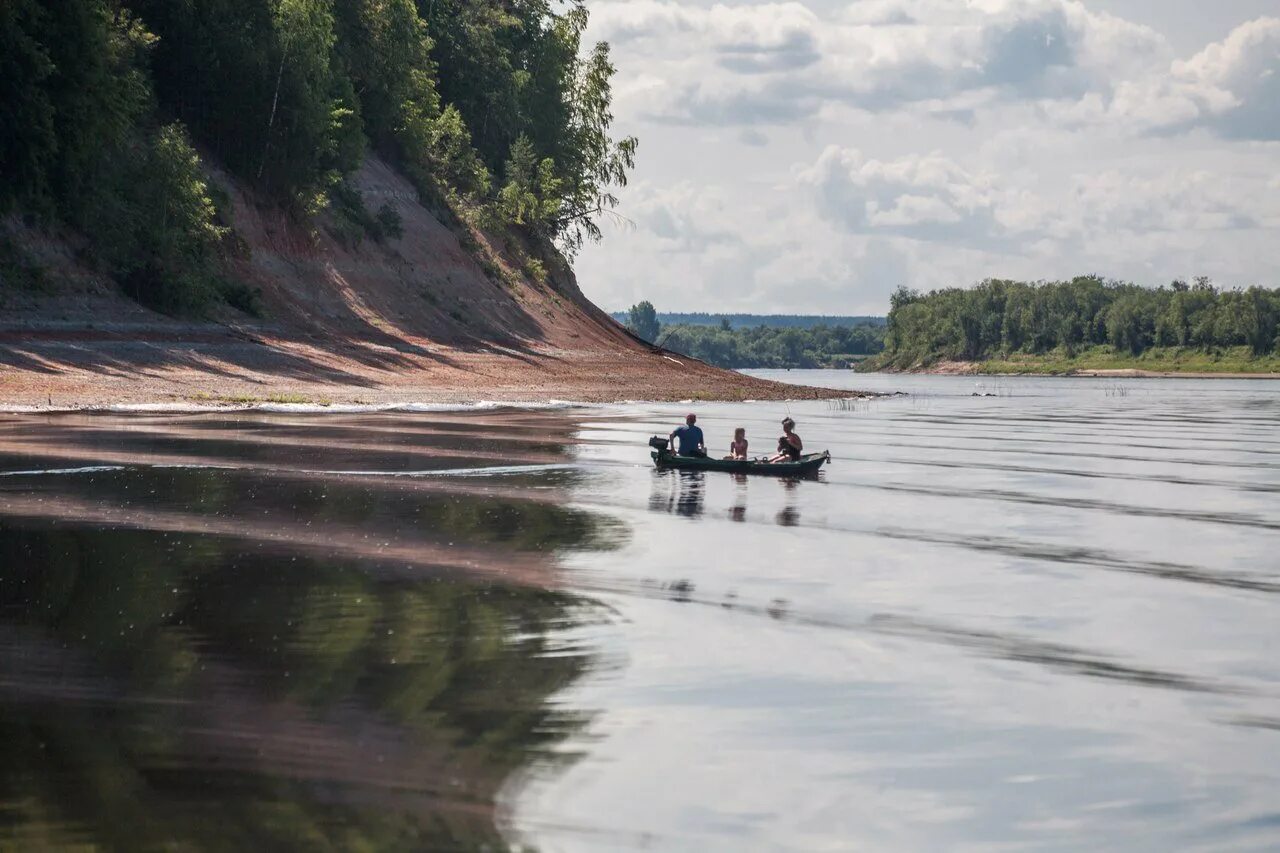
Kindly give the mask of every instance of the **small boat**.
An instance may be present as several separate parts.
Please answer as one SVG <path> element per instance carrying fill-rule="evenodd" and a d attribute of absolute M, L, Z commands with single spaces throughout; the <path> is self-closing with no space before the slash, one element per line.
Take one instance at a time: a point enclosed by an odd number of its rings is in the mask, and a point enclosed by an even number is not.
<path fill-rule="evenodd" d="M 829 463 L 831 457 L 828 451 L 804 455 L 797 461 L 771 463 L 761 460 L 733 460 L 704 457 L 679 456 L 668 449 L 652 451 L 651 456 L 657 468 L 721 471 L 735 473 L 794 477 L 813 475 L 825 464 Z"/>

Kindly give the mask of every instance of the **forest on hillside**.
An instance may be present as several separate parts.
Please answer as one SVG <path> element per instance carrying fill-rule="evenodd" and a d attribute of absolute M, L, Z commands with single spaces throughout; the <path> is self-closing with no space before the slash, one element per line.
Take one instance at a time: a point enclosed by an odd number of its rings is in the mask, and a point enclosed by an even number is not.
<path fill-rule="evenodd" d="M 1056 354 L 1070 358 L 1091 347 L 1106 347 L 1116 354 L 1136 357 L 1156 348 L 1185 348 L 1207 352 L 1235 347 L 1257 358 L 1280 352 L 1280 288 L 1218 289 L 1206 278 L 1155 288 L 1087 276 L 1066 281 L 1033 283 L 989 279 L 970 289 L 952 288 L 927 293 L 901 288 L 892 296 L 884 350 L 875 366 L 905 368 L 924 366 L 940 360 L 980 361 L 1015 356 Z"/>
<path fill-rule="evenodd" d="M 73 229 L 87 240 L 86 259 L 144 304 L 175 313 L 196 312 L 220 298 L 247 305 L 247 299 L 219 273 L 219 259 L 239 250 L 225 195 L 211 178 L 211 164 L 230 171 L 265 202 L 282 206 L 304 222 L 327 210 L 348 227 L 375 239 L 395 234 L 400 225 L 393 209 L 368 210 L 348 180 L 370 150 L 392 161 L 415 183 L 423 200 L 466 228 L 519 231 L 533 248 L 523 267 L 534 276 L 546 270 L 538 253 L 573 252 L 600 234 L 597 221 L 617 204 L 611 189 L 626 183 L 637 140 L 610 138 L 611 65 L 608 44 L 582 45 L 588 15 L 584 3 L 543 0 L 59 0 L 3 0 L 0 17 L 0 216 L 21 216 L 30 224 Z M 31 267 L 16 242 L 0 233 L 0 279 L 38 284 L 40 270 Z"/>

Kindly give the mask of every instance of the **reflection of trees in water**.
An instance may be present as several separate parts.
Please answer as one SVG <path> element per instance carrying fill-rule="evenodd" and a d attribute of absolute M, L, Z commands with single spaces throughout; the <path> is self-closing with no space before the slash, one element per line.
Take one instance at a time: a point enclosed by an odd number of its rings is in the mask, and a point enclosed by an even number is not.
<path fill-rule="evenodd" d="M 418 848 L 501 846 L 493 818 L 493 800 L 505 777 L 582 726 L 582 718 L 551 709 L 546 700 L 582 674 L 590 662 L 585 654 L 553 649 L 548 635 L 591 604 L 566 592 L 383 571 L 365 561 L 262 550 L 260 542 L 148 531 L 66 529 L 0 519 L 0 673 L 0 738 L 6 753 L 0 768 L 0 823 L 26 846 L 55 846 L 81 840 L 104 846 Z M 430 501 L 330 486 L 276 497 L 282 525 L 356 520 L 452 542 L 489 545 L 498 564 L 515 549 L 607 547 L 619 537 L 595 516 L 555 506 L 465 499 Z M 204 473 L 175 478 L 154 500 L 215 513 L 247 512 L 253 490 L 231 478 Z"/>
<path fill-rule="evenodd" d="M 553 499 L 541 503 L 515 498 L 506 500 L 500 491 L 479 496 L 452 490 L 427 494 L 412 490 L 413 482 L 406 479 L 336 478 L 288 481 L 276 473 L 267 487 L 257 472 L 155 469 L 151 468 L 98 476 L 67 484 L 69 497 L 78 489 L 98 504 L 132 505 L 145 495 L 145 506 L 168 510 L 179 507 L 209 517 L 246 516 L 252 521 L 269 520 L 279 524 L 310 529 L 355 528 L 387 537 L 411 536 L 416 539 L 452 539 L 472 545 L 495 544 L 518 550 L 597 549 L 614 547 L 626 532 L 613 519 L 563 506 Z"/>

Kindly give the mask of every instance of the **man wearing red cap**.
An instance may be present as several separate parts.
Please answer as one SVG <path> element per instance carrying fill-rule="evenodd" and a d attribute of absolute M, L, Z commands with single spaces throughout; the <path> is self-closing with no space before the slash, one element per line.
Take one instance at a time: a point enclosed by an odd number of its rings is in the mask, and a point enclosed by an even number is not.
<path fill-rule="evenodd" d="M 686 425 L 675 429 L 669 437 L 669 441 L 679 439 L 678 455 L 682 456 L 705 457 L 706 453 L 703 431 L 696 425 L 696 414 L 691 413 L 686 416 Z"/>

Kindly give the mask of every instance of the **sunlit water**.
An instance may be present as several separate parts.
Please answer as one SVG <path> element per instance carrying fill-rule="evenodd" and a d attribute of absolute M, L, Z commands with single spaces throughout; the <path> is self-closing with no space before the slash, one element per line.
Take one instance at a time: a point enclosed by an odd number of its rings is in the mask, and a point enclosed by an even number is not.
<path fill-rule="evenodd" d="M 910 394 L 876 401 L 608 406 L 417 413 L 172 413 L 0 415 L 0 846 L 231 849 L 299 848 L 616 850 L 1277 849 L 1280 833 L 1280 383 L 1265 381 L 1060 380 L 879 376 L 794 371 L 778 379 Z M 693 405 L 716 452 L 744 425 L 756 453 L 772 449 L 783 414 L 794 416 L 808 449 L 829 449 L 835 459 L 814 481 L 655 471 L 644 440 L 670 430 Z"/>

